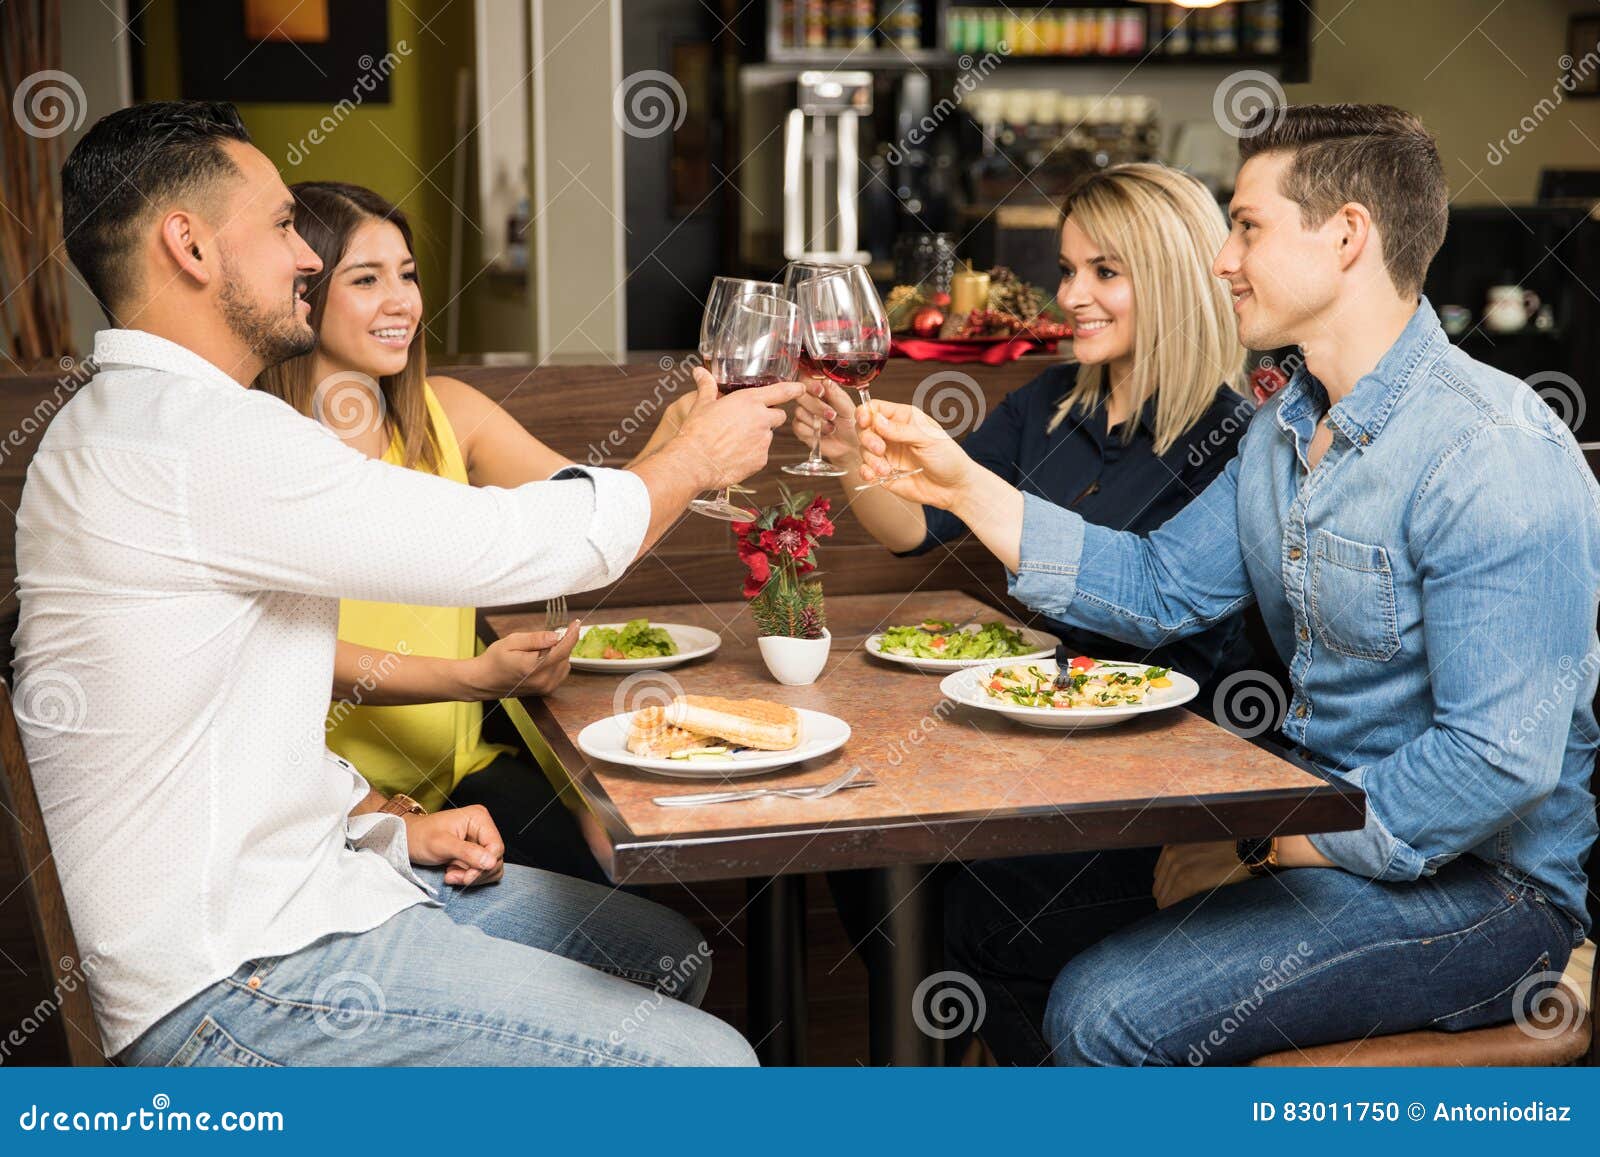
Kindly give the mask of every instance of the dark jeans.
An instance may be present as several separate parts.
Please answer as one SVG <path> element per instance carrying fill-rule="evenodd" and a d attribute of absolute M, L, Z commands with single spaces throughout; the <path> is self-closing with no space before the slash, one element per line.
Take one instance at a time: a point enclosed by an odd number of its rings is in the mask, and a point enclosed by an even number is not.
<path fill-rule="evenodd" d="M 610 883 L 591 853 L 571 811 L 561 801 L 542 770 L 532 761 L 504 754 L 488 766 L 464 778 L 448 799 L 452 807 L 480 804 L 486 807 L 505 841 L 505 861 L 606 885 Z"/>
<path fill-rule="evenodd" d="M 980 1033 L 1003 1062 L 1112 1065 L 1242 1063 L 1272 1051 L 1428 1028 L 1456 1031 L 1510 1021 L 1524 1015 L 1556 980 L 1581 936 L 1580 926 L 1531 885 L 1511 879 L 1471 856 L 1458 857 L 1432 876 L 1405 883 L 1374 882 L 1337 869 L 1294 869 L 1221 888 L 1157 912 L 1148 896 L 1156 850 L 1021 859 L 973 865 L 976 876 L 956 875 L 947 890 L 947 942 L 954 966 L 974 975 L 985 993 L 987 1012 Z"/>

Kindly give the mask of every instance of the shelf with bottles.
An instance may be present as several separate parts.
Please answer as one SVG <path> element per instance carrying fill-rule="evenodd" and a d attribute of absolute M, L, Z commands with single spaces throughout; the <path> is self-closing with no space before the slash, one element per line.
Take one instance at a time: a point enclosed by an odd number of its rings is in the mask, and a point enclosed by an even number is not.
<path fill-rule="evenodd" d="M 1080 2 L 1028 7 L 991 0 L 950 4 L 943 13 L 943 46 L 956 56 L 1000 52 L 1010 60 L 1052 63 L 1167 65 L 1252 65 L 1279 68 L 1285 81 L 1305 80 L 1309 72 L 1310 5 L 1280 0 L 1238 0 L 1209 9 L 1188 9 L 1172 5 L 1151 5 L 1128 0 L 1118 4 Z"/>
<path fill-rule="evenodd" d="M 945 67 L 954 64 L 954 54 L 942 49 L 939 21 L 943 5 L 937 0 L 767 0 L 767 61 L 818 67 L 895 68 Z"/>

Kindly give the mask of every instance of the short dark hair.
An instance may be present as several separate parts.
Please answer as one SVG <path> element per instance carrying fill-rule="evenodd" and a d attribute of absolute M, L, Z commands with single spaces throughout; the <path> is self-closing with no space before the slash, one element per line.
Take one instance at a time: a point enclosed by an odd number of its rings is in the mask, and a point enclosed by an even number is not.
<path fill-rule="evenodd" d="M 229 139 L 249 143 L 249 135 L 232 103 L 205 101 L 165 101 L 144 103 L 110 113 L 96 122 L 72 150 L 61 169 L 63 228 L 66 250 L 109 319 L 115 322 L 113 308 L 135 289 L 132 255 L 140 224 L 154 211 L 167 209 L 175 200 L 205 195 L 220 177 L 239 174 L 222 144 Z"/>
<path fill-rule="evenodd" d="M 1271 152 L 1289 152 L 1293 159 L 1283 178 L 1281 193 L 1300 206 L 1302 223 L 1309 228 L 1322 224 L 1345 203 L 1358 202 L 1369 210 L 1381 236 L 1384 264 L 1395 286 L 1403 294 L 1420 294 L 1428 267 L 1442 245 L 1447 226 L 1448 188 L 1434 137 L 1414 114 L 1386 104 L 1330 104 L 1262 108 L 1241 127 L 1240 162 Z"/>

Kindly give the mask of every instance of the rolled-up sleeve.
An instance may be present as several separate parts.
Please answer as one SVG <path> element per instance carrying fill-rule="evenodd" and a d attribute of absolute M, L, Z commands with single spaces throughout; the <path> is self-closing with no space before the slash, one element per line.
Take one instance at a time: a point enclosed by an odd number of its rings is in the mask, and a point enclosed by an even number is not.
<path fill-rule="evenodd" d="M 1056 619 L 1115 638 L 1155 646 L 1196 633 L 1247 605 L 1254 598 L 1240 548 L 1237 507 L 1237 456 L 1202 493 L 1148 537 L 1091 524 L 1075 513 L 1032 495 L 1025 495 L 1018 571 L 1008 579 L 1008 592 L 1029 606 Z"/>
<path fill-rule="evenodd" d="M 642 479 L 631 471 L 572 465 L 551 476 L 551 482 L 587 478 L 594 488 L 593 514 L 586 537 L 605 562 L 607 583 L 619 578 L 637 555 L 650 515 L 650 495 Z"/>

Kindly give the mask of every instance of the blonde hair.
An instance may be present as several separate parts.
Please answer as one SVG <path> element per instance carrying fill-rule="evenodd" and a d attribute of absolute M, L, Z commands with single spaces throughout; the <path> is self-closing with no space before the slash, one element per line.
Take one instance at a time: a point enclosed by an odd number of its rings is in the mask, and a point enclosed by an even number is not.
<path fill-rule="evenodd" d="M 1135 315 L 1130 415 L 1123 432 L 1129 438 L 1148 401 L 1155 396 L 1155 451 L 1162 455 L 1208 412 L 1222 383 L 1243 394 L 1244 354 L 1227 285 L 1211 273 L 1212 261 L 1227 239 L 1228 229 L 1220 207 L 1202 183 L 1181 171 L 1153 163 L 1131 163 L 1094 172 L 1079 180 L 1066 195 L 1063 214 L 1122 266 L 1130 280 Z M 1105 397 L 1109 388 L 1104 365 L 1084 365 L 1046 428 L 1052 432 L 1075 407 L 1091 412 Z"/>

